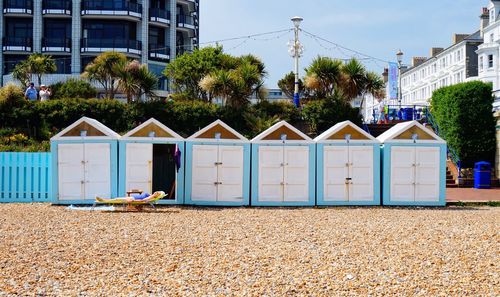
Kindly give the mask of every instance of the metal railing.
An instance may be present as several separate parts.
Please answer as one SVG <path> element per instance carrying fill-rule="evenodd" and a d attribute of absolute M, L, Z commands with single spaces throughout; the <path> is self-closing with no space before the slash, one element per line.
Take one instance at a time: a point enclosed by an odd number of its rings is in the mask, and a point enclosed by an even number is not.
<path fill-rule="evenodd" d="M 46 37 L 42 38 L 42 47 L 58 47 L 71 49 L 71 46 L 72 42 L 71 38 L 65 38 L 49 37 Z"/>
<path fill-rule="evenodd" d="M 428 106 L 423 104 L 419 105 L 415 104 L 413 105 L 387 105 L 385 113 L 386 120 L 397 120 L 401 121 L 420 120 L 424 119 L 426 114 L 426 110 L 428 110 Z M 372 123 L 377 123 L 380 119 L 380 113 L 377 108 L 372 108 L 372 116 L 373 118 Z"/>
<path fill-rule="evenodd" d="M 137 50 L 142 50 L 142 45 L 141 41 L 129 39 L 122 39 L 116 38 L 112 39 L 96 38 L 82 38 L 81 41 L 81 47 L 84 48 L 100 48 L 98 49 L 107 48 L 114 49 L 119 48 L 123 48 Z"/>
<path fill-rule="evenodd" d="M 100 0 L 84 0 L 81 4 L 82 10 L 82 14 L 86 14 L 84 12 L 85 10 L 118 11 L 126 11 L 135 13 L 142 14 L 142 4 L 127 1 L 123 1 L 119 2 L 118 1 Z"/>
<path fill-rule="evenodd" d="M 8 12 L 9 9 L 19 9 L 24 11 L 24 13 L 28 13 L 28 10 L 33 11 L 33 1 L 31 0 L 4 0 L 3 3 L 4 12 Z"/>
<path fill-rule="evenodd" d="M 168 47 L 164 45 L 153 44 L 149 44 L 149 56 L 155 58 L 163 59 L 164 58 L 160 58 L 158 55 L 170 56 L 170 47 Z"/>
<path fill-rule="evenodd" d="M 44 0 L 42 3 L 42 9 L 47 10 L 63 10 L 72 11 L 72 1 L 70 0 Z"/>
<path fill-rule="evenodd" d="M 193 25 L 194 27 L 194 17 L 190 15 L 182 15 L 178 14 L 177 17 L 177 25 L 183 24 L 188 25 Z"/>
<path fill-rule="evenodd" d="M 461 161 L 458 155 L 458 154 L 451 146 L 447 145 L 447 150 L 448 156 L 452 162 L 457 168 L 458 172 L 458 177 L 460 180 L 461 176 L 461 171 L 462 167 L 461 165 Z M 445 139 L 444 135 L 440 135 L 440 130 L 436 120 L 435 119 L 430 111 L 427 109 L 426 113 L 426 117 L 427 121 L 432 127 L 437 135 Z"/>
<path fill-rule="evenodd" d="M 32 38 L 20 37 L 4 37 L 3 39 L 3 43 L 4 51 L 6 47 L 22 47 L 24 51 L 31 51 L 32 46 L 33 42 Z"/>
<path fill-rule="evenodd" d="M 165 10 L 157 8 L 150 8 L 149 13 L 150 18 L 160 18 L 168 20 L 171 20 L 171 13 L 169 10 Z"/>

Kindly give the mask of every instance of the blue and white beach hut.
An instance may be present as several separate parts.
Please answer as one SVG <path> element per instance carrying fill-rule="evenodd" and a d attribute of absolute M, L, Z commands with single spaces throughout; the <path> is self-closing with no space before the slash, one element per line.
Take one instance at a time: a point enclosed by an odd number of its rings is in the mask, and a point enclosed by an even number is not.
<path fill-rule="evenodd" d="M 380 205 L 380 142 L 350 121 L 345 121 L 335 125 L 314 139 L 317 145 L 316 169 L 317 173 L 317 205 Z"/>
<path fill-rule="evenodd" d="M 116 197 L 118 188 L 118 140 L 121 136 L 95 119 L 83 117 L 51 138 L 53 193 L 53 202 L 59 204 L 90 204 L 94 202 L 96 196 L 105 197 Z"/>
<path fill-rule="evenodd" d="M 135 191 L 141 192 L 152 193 L 156 191 L 162 191 L 166 193 L 166 197 L 158 202 L 158 204 L 182 204 L 184 199 L 184 138 L 155 119 L 152 118 L 125 134 L 119 141 L 119 196 L 126 196 L 127 192 Z"/>
<path fill-rule="evenodd" d="M 258 206 L 315 206 L 315 145 L 312 139 L 285 121 L 281 121 L 260 134 L 252 140 L 252 184 L 251 205 Z"/>
<path fill-rule="evenodd" d="M 217 206 L 242 206 L 249 205 L 250 183 L 250 141 L 219 119 L 188 138 L 186 142 L 186 171 L 185 204 Z"/>
<path fill-rule="evenodd" d="M 433 132 L 415 120 L 395 125 L 377 138 L 382 144 L 382 189 L 383 205 L 414 206 L 446 206 L 446 161 L 447 149 L 446 142 Z"/>

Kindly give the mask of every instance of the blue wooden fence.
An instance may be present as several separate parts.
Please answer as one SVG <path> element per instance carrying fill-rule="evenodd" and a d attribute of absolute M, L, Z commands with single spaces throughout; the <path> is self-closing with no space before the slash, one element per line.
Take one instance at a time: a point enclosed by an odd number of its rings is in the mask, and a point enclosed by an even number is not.
<path fill-rule="evenodd" d="M 5 202 L 47 202 L 51 201 L 50 193 L 51 193 L 51 153 L 20 153 L 0 152 L 0 203 Z"/>

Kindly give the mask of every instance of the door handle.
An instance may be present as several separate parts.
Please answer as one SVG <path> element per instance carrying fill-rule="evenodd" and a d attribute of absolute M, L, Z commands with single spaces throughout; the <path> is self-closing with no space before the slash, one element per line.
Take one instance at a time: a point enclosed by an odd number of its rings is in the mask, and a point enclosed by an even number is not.
<path fill-rule="evenodd" d="M 214 163 L 217 167 L 217 165 L 221 165 L 224 163 L 220 162 L 216 162 Z"/>

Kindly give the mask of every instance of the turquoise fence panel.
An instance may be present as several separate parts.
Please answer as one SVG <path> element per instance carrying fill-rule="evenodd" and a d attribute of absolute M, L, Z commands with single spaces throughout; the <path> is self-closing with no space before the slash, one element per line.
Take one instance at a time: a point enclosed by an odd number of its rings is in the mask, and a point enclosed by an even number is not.
<path fill-rule="evenodd" d="M 0 203 L 5 202 L 47 202 L 51 201 L 51 153 L 26 153 L 0 152 Z"/>

